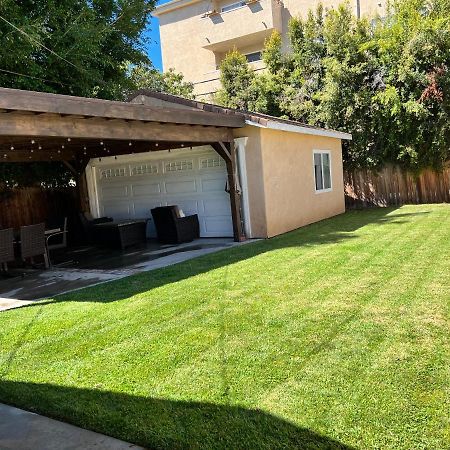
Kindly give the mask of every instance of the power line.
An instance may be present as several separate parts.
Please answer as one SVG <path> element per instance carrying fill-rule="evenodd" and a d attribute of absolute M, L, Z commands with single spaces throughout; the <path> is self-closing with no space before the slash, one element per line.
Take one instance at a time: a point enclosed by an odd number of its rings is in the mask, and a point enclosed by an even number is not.
<path fill-rule="evenodd" d="M 54 51 L 32 37 L 27 33 L 21 29 L 10 22 L 2 16 L 0 14 L 0 19 L 1 19 L 12 27 L 19 32 L 27 37 L 33 42 L 40 46 L 63 61 L 77 69 L 79 71 L 89 75 L 89 72 L 85 69 L 83 69 L 77 66 L 65 58 L 61 56 Z M 94 80 L 99 84 L 102 85 L 106 85 L 106 83 L 102 80 L 98 79 Z"/>
<path fill-rule="evenodd" d="M 40 46 L 49 52 L 75 68 L 80 71 L 85 71 L 68 60 L 47 47 L 43 44 L 32 37 L 27 33 L 0 15 L 0 19 L 1 19 L 12 27 L 17 31 L 24 35 L 33 42 Z"/>
<path fill-rule="evenodd" d="M 73 85 L 69 85 L 71 84 L 64 83 L 57 81 L 50 80 L 38 77 L 25 74 L 9 70 L 3 69 L 0 68 L 0 72 L 25 77 L 42 81 L 49 83 L 53 83 L 58 84 L 63 86 L 76 87 Z"/>

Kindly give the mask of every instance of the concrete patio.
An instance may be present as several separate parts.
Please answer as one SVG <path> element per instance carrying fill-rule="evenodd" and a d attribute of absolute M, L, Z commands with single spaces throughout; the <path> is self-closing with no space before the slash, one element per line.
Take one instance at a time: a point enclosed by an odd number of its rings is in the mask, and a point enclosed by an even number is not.
<path fill-rule="evenodd" d="M 177 245 L 162 245 L 150 240 L 145 246 L 129 249 L 124 251 L 89 247 L 83 247 L 68 251 L 62 256 L 54 255 L 53 260 L 56 265 L 51 270 L 31 269 L 23 269 L 19 268 L 12 271 L 16 276 L 12 278 L 0 279 L 0 311 L 23 306 L 47 298 L 51 298 L 57 295 L 82 288 L 132 275 L 140 272 L 153 270 L 241 244 L 234 242 L 232 238 L 202 238 L 189 243 Z"/>

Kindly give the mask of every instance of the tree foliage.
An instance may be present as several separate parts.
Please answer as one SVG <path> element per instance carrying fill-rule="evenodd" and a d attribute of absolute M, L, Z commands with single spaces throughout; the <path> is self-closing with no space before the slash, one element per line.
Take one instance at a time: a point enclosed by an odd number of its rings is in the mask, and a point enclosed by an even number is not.
<path fill-rule="evenodd" d="M 163 92 L 168 93 L 186 98 L 193 98 L 193 93 L 194 87 L 193 83 L 185 81 L 183 75 L 175 72 L 172 68 L 165 72 L 160 72 L 151 65 L 149 64 L 141 64 L 132 67 L 130 70 L 130 79 L 133 90 L 140 89 L 147 89 L 158 92 Z"/>
<path fill-rule="evenodd" d="M 386 162 L 395 162 L 416 170 L 426 167 L 439 169 L 450 157 L 450 0 L 399 0 L 394 2 L 385 18 L 356 18 L 347 3 L 325 13 L 321 6 L 304 18 L 292 18 L 289 28 L 289 43 L 292 50 L 283 56 L 281 37 L 276 33 L 267 41 L 263 55 L 267 69 L 264 74 L 248 76 L 247 86 L 230 76 L 232 87 L 224 83 L 221 102 L 228 105 L 234 98 L 247 98 L 247 106 L 253 106 L 255 110 L 352 133 L 353 140 L 345 144 L 344 155 L 347 166 L 375 167 Z M 234 51 L 233 58 L 227 57 L 226 73 L 233 74 L 232 60 L 239 61 L 239 71 L 245 74 L 248 68 Z"/>
<path fill-rule="evenodd" d="M 0 86 L 92 97 L 110 98 L 119 98 L 124 87 L 129 87 L 129 80 L 127 74 L 127 62 L 138 64 L 148 59 L 143 51 L 145 39 L 143 33 L 154 5 L 154 0 L 3 0 L 0 15 L 0 36 L 2 44 L 0 51 Z"/>

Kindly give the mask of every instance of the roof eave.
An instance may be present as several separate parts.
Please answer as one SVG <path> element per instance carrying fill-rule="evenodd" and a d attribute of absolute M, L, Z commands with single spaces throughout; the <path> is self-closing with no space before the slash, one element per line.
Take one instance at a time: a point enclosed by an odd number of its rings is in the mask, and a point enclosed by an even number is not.
<path fill-rule="evenodd" d="M 268 120 L 265 125 L 254 121 L 246 120 L 247 125 L 283 131 L 293 132 L 303 134 L 313 135 L 334 138 L 345 140 L 352 140 L 352 135 L 348 133 L 327 129 L 307 127 L 300 125 L 289 124 Z"/>
<path fill-rule="evenodd" d="M 199 2 L 201 0 L 173 0 L 158 6 L 152 11 L 152 16 L 157 17 L 158 17 L 163 14 L 167 13 L 180 8 L 191 5 L 191 4 Z"/>

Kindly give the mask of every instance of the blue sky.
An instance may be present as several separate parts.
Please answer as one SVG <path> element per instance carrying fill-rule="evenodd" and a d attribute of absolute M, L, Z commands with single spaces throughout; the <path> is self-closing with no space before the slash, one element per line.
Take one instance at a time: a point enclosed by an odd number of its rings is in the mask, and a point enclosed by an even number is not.
<path fill-rule="evenodd" d="M 146 35 L 149 39 L 147 46 L 147 52 L 150 59 L 155 67 L 160 70 L 162 69 L 160 41 L 158 22 L 157 18 L 152 18 L 148 28 L 147 27 Z M 158 0 L 157 5 L 163 4 L 168 2 L 170 0 Z"/>

